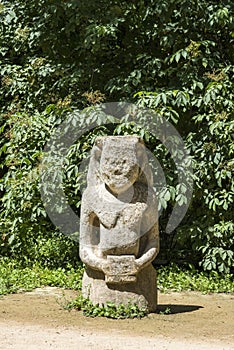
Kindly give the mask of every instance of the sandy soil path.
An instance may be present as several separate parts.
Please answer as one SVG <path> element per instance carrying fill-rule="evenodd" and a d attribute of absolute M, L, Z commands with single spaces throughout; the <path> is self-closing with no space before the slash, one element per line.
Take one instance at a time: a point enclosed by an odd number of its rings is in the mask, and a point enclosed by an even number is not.
<path fill-rule="evenodd" d="M 68 312 L 61 305 L 66 301 L 74 297 L 76 293 L 72 291 L 65 291 L 55 288 L 45 288 L 29 293 L 10 295 L 0 298 L 0 350 L 45 350 L 49 349 L 68 350 L 94 349 L 99 350 L 179 350 L 183 349 L 194 350 L 229 350 L 234 349 L 234 295 L 217 294 L 205 295 L 198 293 L 190 292 L 163 294 L 159 294 L 159 308 L 158 312 L 140 320 L 114 320 L 102 318 L 88 318 L 83 316 L 81 312 L 74 311 Z M 166 308 L 170 308 L 172 314 L 161 314 Z"/>

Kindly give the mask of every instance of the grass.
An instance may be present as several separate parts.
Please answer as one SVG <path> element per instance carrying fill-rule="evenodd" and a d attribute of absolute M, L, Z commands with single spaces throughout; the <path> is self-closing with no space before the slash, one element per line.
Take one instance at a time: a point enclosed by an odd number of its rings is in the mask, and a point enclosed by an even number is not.
<path fill-rule="evenodd" d="M 83 268 L 82 264 L 76 268 L 69 266 L 65 269 L 66 268 L 61 268 L 51 269 L 36 262 L 33 266 L 25 267 L 21 266 L 19 262 L 11 260 L 7 258 L 0 258 L 0 295 L 1 295 L 23 291 L 30 291 L 37 287 L 50 286 L 55 286 L 68 289 L 81 290 L 81 283 L 83 272 Z"/>
<path fill-rule="evenodd" d="M 162 292 L 175 291 L 179 292 L 184 290 L 193 291 L 198 291 L 204 293 L 229 293 L 234 292 L 234 276 L 231 274 L 221 274 L 216 271 L 206 272 L 201 271 L 197 270 L 191 265 L 187 268 L 178 267 L 174 264 L 164 267 L 159 268 L 158 273 L 158 289 Z"/>
<path fill-rule="evenodd" d="M 46 286 L 54 286 L 68 289 L 81 290 L 81 286 L 83 271 L 83 265 L 81 264 L 76 267 L 68 266 L 65 268 L 57 268 L 51 269 L 36 262 L 31 266 L 22 266 L 20 262 L 6 258 L 0 258 L 0 295 L 33 290 L 34 288 Z M 205 293 L 214 292 L 222 292 L 227 293 L 234 292 L 234 277 L 230 274 L 220 274 L 214 271 L 208 273 L 199 271 L 190 266 L 186 270 L 173 264 L 169 266 L 158 268 L 158 279 L 157 277 L 158 288 L 161 292 L 191 290 Z M 80 292 L 76 299 L 63 305 L 67 310 L 75 309 L 82 310 L 85 316 L 95 317 L 100 316 L 117 319 L 126 318 L 142 318 L 147 314 L 147 310 L 139 308 L 137 305 L 119 305 L 117 306 L 112 303 L 107 303 L 107 305 L 94 305 L 89 299 L 85 299 Z M 169 307 L 163 314 L 171 313 Z"/>
<path fill-rule="evenodd" d="M 81 289 L 81 283 L 83 272 L 83 268 L 82 263 L 75 268 L 71 266 L 67 266 L 67 268 L 56 268 L 52 269 L 41 265 L 39 263 L 35 263 L 31 266 L 25 267 L 18 262 L 14 260 L 13 261 L 8 258 L 0 258 L 0 295 L 19 292 L 20 291 L 30 291 L 37 287 L 50 286 L 55 286 L 63 288 L 79 290 Z M 198 271 L 191 266 L 187 269 L 178 267 L 175 265 L 171 265 L 166 267 L 162 267 L 158 269 L 158 289 L 162 292 L 187 290 L 198 291 L 204 293 L 208 293 L 212 292 L 219 293 L 221 292 L 226 293 L 234 292 L 234 277 L 230 274 L 224 274 L 222 275 L 214 271 L 209 273 Z"/>

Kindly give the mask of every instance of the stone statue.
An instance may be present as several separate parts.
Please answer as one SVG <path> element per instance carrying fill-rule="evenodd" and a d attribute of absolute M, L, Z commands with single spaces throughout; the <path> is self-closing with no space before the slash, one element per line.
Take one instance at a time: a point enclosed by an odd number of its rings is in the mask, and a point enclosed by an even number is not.
<path fill-rule="evenodd" d="M 97 138 L 92 150 L 87 179 L 87 187 L 83 194 L 81 210 L 80 245 L 80 257 L 86 266 L 83 278 L 82 292 L 85 297 L 89 297 L 94 304 L 104 304 L 109 301 L 119 304 L 135 303 L 140 307 L 146 307 L 149 311 L 155 311 L 157 304 L 156 272 L 151 263 L 155 258 L 159 250 L 159 237 L 157 217 L 157 207 L 156 196 L 152 186 L 152 176 L 143 140 L 136 136 L 108 136 Z"/>

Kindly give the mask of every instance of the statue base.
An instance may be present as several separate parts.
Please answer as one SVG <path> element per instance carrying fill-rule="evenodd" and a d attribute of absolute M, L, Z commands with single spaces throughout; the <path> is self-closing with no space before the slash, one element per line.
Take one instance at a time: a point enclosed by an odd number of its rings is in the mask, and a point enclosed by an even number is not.
<path fill-rule="evenodd" d="M 140 308 L 147 308 L 148 312 L 155 312 L 157 307 L 157 292 L 156 271 L 151 264 L 150 264 L 139 272 L 136 276 L 132 276 L 126 282 L 124 279 L 118 278 L 118 274 L 115 278 L 110 278 L 102 272 L 86 267 L 83 277 L 82 286 L 82 293 L 85 298 L 89 298 L 93 304 L 105 305 L 107 302 L 111 302 L 116 305 L 123 304 L 127 305 L 128 303 L 135 304 Z"/>

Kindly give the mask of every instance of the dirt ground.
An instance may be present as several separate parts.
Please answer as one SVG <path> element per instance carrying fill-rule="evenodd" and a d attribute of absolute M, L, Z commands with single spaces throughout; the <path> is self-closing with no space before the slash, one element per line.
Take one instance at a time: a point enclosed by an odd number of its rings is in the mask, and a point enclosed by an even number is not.
<path fill-rule="evenodd" d="M 217 294 L 203 295 L 201 293 L 187 292 L 163 294 L 159 293 L 159 303 L 158 312 L 142 319 L 124 320 L 114 320 L 103 318 L 89 318 L 74 310 L 68 312 L 62 307 L 66 300 L 71 300 L 77 293 L 73 291 L 66 291 L 56 288 L 47 287 L 43 289 L 37 289 L 33 292 L 5 296 L 0 298 L 0 350 L 45 350 L 49 349 L 64 350 L 90 349 L 103 350 L 123 350 L 128 349 L 133 350 L 179 350 L 183 349 L 194 350 L 225 350 L 234 349 L 234 295 Z M 163 313 L 168 307 L 171 311 L 170 315 Z"/>

